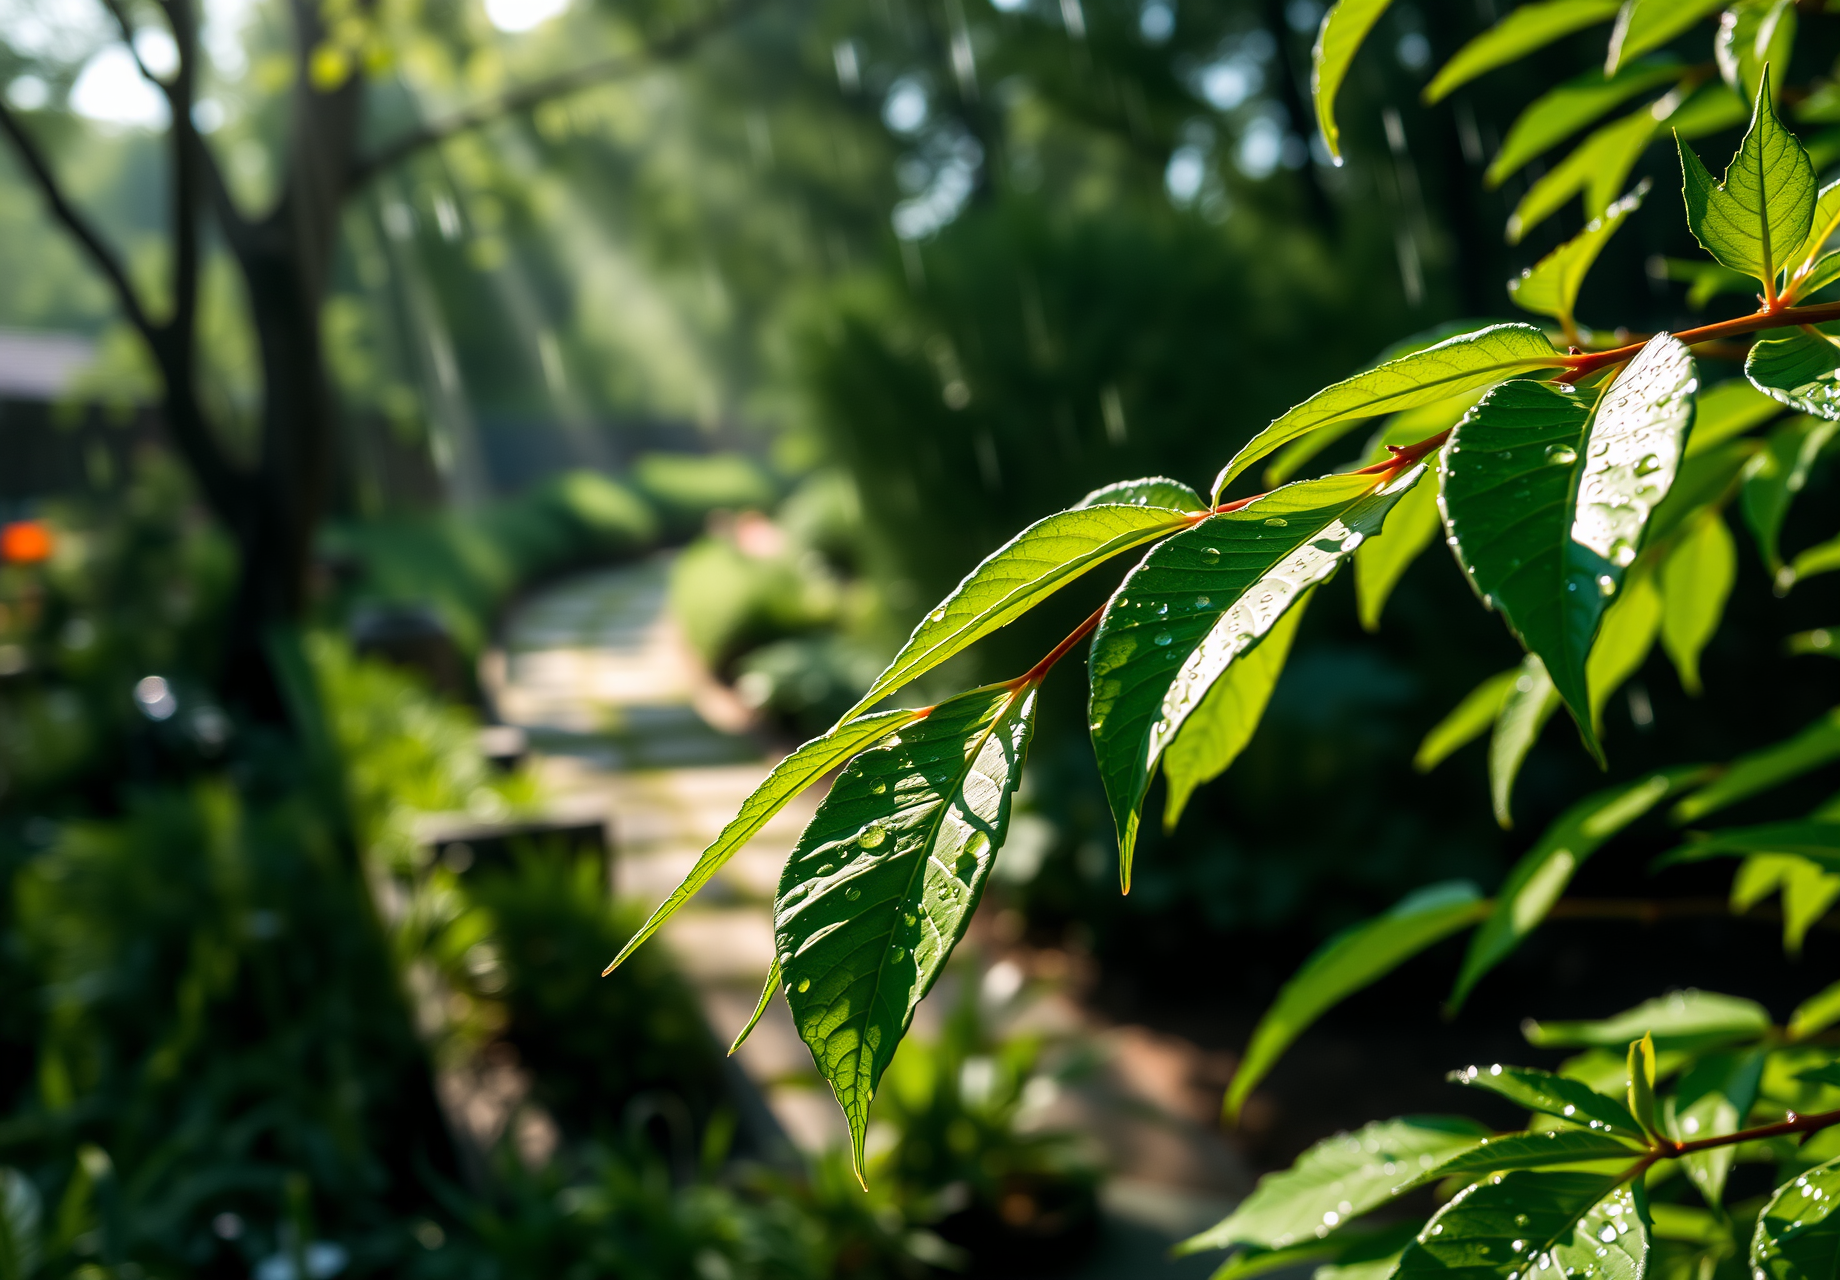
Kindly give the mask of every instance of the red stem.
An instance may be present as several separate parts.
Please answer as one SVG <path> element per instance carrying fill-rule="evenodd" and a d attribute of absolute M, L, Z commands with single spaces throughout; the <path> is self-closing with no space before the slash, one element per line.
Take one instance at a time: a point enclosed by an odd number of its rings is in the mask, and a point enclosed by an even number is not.
<path fill-rule="evenodd" d="M 1684 344 L 1690 345 L 1768 329 L 1820 323 L 1840 319 L 1840 302 L 1812 306 L 1767 308 L 1749 315 L 1678 332 L 1673 336 Z M 1639 352 L 1644 344 L 1636 343 L 1610 350 L 1565 357 L 1564 363 L 1574 377 L 1629 359 Z"/>
<path fill-rule="evenodd" d="M 1058 661 L 1085 637 L 1097 627 L 1105 611 L 1106 605 L 1102 605 L 1067 636 L 1047 655 L 1025 674 L 1009 682 L 1010 686 L 1017 689 L 1039 684 Z"/>

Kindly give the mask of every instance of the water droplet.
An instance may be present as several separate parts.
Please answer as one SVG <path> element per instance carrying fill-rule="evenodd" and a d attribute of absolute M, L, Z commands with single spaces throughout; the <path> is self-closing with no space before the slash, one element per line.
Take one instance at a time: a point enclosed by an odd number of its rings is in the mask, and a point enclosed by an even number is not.
<path fill-rule="evenodd" d="M 799 980 L 796 990 L 800 993 L 805 993 L 810 989 L 811 981 L 809 978 L 803 978 Z"/>
<path fill-rule="evenodd" d="M 1660 469 L 1662 463 L 1656 454 L 1647 454 L 1637 464 L 1635 470 L 1637 475 L 1649 475 Z"/>
<path fill-rule="evenodd" d="M 975 831 L 967 840 L 964 846 L 964 854 L 976 857 L 982 854 L 990 845 L 990 837 L 984 831 Z"/>
<path fill-rule="evenodd" d="M 1529 1225 L 1530 1221 L 1529 1216 L 1523 1213 L 1515 1215 L 1513 1219 L 1514 1224 L 1518 1227 L 1525 1227 Z"/>
<path fill-rule="evenodd" d="M 782 968 L 790 965 L 794 958 L 792 951 L 786 950 L 781 953 L 780 960 Z"/>
<path fill-rule="evenodd" d="M 905 948 L 897 944 L 890 946 L 888 957 L 891 962 L 898 962 L 906 958 L 907 952 Z"/>
<path fill-rule="evenodd" d="M 1269 527 L 1287 527 L 1288 523 L 1286 519 L 1278 517 L 1271 517 L 1264 520 L 1264 524 Z"/>
<path fill-rule="evenodd" d="M 1365 539 L 1365 535 L 1358 531 L 1351 531 L 1343 540 L 1340 545 L 1340 549 L 1345 552 L 1350 552 L 1358 548 Z"/>
<path fill-rule="evenodd" d="M 862 890 L 859 887 L 852 885 L 845 889 L 844 894 L 846 900 L 853 901 L 860 899 Z"/>
<path fill-rule="evenodd" d="M 1613 1226 L 1607 1225 L 1599 1232 L 1599 1239 L 1607 1243 L 1614 1241 L 1617 1234 Z"/>
<path fill-rule="evenodd" d="M 950 886 L 942 885 L 937 889 L 937 896 L 942 900 L 950 899 L 953 895 L 953 891 Z"/>
<path fill-rule="evenodd" d="M 1562 466 L 1568 466 L 1575 462 L 1577 458 L 1576 450 L 1570 447 L 1562 445 L 1553 445 L 1546 448 L 1545 455 L 1549 465 Z"/>
<path fill-rule="evenodd" d="M 1173 637 L 1171 633 L 1166 630 L 1160 630 L 1152 637 L 1153 643 L 1159 646 L 1166 646 L 1172 643 Z"/>
<path fill-rule="evenodd" d="M 930 616 L 930 620 L 937 623 L 943 621 L 946 615 L 946 611 L 942 608 L 934 611 Z"/>
<path fill-rule="evenodd" d="M 1601 575 L 1597 580 L 1597 585 L 1601 595 L 1605 597 L 1613 596 L 1617 590 L 1617 583 L 1610 575 Z"/>
<path fill-rule="evenodd" d="M 1155 612 L 1157 616 L 1161 617 L 1167 615 L 1169 607 L 1167 602 L 1158 605 Z"/>
<path fill-rule="evenodd" d="M 1527 1242 L 1523 1239 L 1517 1239 L 1511 1242 L 1511 1247 L 1512 1251 L 1518 1253 L 1524 1251 Z"/>
<path fill-rule="evenodd" d="M 881 845 L 886 837 L 885 829 L 878 825 L 874 825 L 865 829 L 858 837 L 858 844 L 864 848 L 875 848 Z"/>
<path fill-rule="evenodd" d="M 1200 555 L 1204 564 L 1212 565 L 1217 564 L 1220 558 L 1220 553 L 1218 549 L 1213 547 L 1206 547 L 1201 549 Z"/>
<path fill-rule="evenodd" d="M 1208 608 L 1211 603 L 1211 598 L 1205 595 L 1196 596 L 1194 607 L 1199 610 Z"/>
<path fill-rule="evenodd" d="M 831 863 L 824 863 L 819 866 L 816 873 L 819 876 L 826 876 L 832 873 L 835 869 L 835 865 Z"/>
<path fill-rule="evenodd" d="M 917 917 L 912 911 L 904 912 L 903 916 L 904 924 L 911 929 L 917 922 Z"/>
<path fill-rule="evenodd" d="M 1610 559 L 1620 567 L 1626 567 L 1633 562 L 1636 557 L 1635 547 L 1625 540 L 1619 539 L 1612 543 Z"/>

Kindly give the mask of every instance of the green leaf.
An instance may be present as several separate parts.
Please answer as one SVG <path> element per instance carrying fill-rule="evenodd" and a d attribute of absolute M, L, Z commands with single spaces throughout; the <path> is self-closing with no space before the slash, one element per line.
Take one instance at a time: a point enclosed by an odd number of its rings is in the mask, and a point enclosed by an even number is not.
<path fill-rule="evenodd" d="M 1689 988 L 1654 999 L 1607 1019 L 1592 1021 L 1523 1022 L 1523 1035 L 1536 1047 L 1599 1047 L 1621 1049 L 1642 1035 L 1651 1035 L 1658 1050 L 1701 1049 L 1756 1039 L 1771 1028 L 1769 1013 L 1753 1001 Z"/>
<path fill-rule="evenodd" d="M 1694 151 L 1682 141 L 1680 149 L 1689 226 L 1702 246 L 1721 264 L 1754 277 L 1773 290 L 1775 276 L 1808 237 L 1815 205 L 1816 185 L 1812 163 L 1798 139 L 1779 122 L 1769 95 L 1767 78 L 1757 90 L 1751 123 L 1721 182 L 1716 185 Z"/>
<path fill-rule="evenodd" d="M 1653 646 L 1662 621 L 1663 603 L 1652 572 L 1642 565 L 1626 577 L 1624 585 L 1604 617 L 1586 665 L 1593 731 L 1601 739 L 1603 732 L 1602 710 L 1611 696 L 1641 668 Z"/>
<path fill-rule="evenodd" d="M 1651 185 L 1646 178 L 1626 196 L 1610 205 L 1603 214 L 1590 222 L 1583 231 L 1546 255 L 1508 286 L 1511 299 L 1525 310 L 1559 319 L 1569 332 L 1574 326 L 1574 310 L 1579 291 L 1598 255 L 1626 218 L 1639 208 Z"/>
<path fill-rule="evenodd" d="M 1722 82 L 1714 82 L 1705 85 L 1677 110 L 1668 121 L 1676 137 L 1688 141 L 1738 127 L 1750 119 L 1752 98 L 1749 94 L 1742 97 Z"/>
<path fill-rule="evenodd" d="M 1215 481 L 1213 502 L 1218 503 L 1220 493 L 1252 464 L 1295 438 L 1349 419 L 1368 418 L 1435 402 L 1533 370 L 1563 366 L 1564 359 L 1540 330 L 1528 324 L 1503 323 L 1448 339 L 1362 372 L 1322 390 L 1280 416 L 1238 451 Z"/>
<path fill-rule="evenodd" d="M 1793 269 L 1792 281 L 1797 282 L 1803 292 L 1813 292 L 1822 286 L 1808 282 L 1828 243 L 1840 230 L 1840 182 L 1832 182 L 1819 191 L 1809 233 L 1789 262 Z"/>
<path fill-rule="evenodd" d="M 1650 811 L 1657 803 L 1704 778 L 1704 768 L 1684 767 L 1658 772 L 1642 779 L 1603 790 L 1568 808 L 1542 835 L 1533 848 L 1516 863 L 1497 895 L 1489 918 L 1474 935 L 1449 1000 L 1450 1010 L 1460 1009 L 1477 982 L 1509 954 L 1544 920 L 1581 865 L 1608 839 Z"/>
<path fill-rule="evenodd" d="M 1339 131 L 1334 114 L 1335 101 L 1354 56 L 1369 32 L 1388 7 L 1389 0 L 1337 0 L 1324 17 L 1312 53 L 1311 91 L 1319 128 L 1332 160 L 1338 166 L 1343 162 L 1339 146 Z"/>
<path fill-rule="evenodd" d="M 1804 821 L 1785 821 L 1718 830 L 1691 841 L 1657 860 L 1656 868 L 1706 860 L 1717 857 L 1763 854 L 1792 855 L 1816 863 L 1829 870 L 1840 870 L 1840 822 Z"/>
<path fill-rule="evenodd" d="M 1640 55 L 1664 45 L 1699 21 L 1719 10 L 1725 0 L 1628 0 L 1620 11 L 1610 39 L 1604 73 L 1610 76 Z"/>
<path fill-rule="evenodd" d="M 1537 1258 L 1574 1241 L 1574 1229 L 1594 1205 L 1614 1193 L 1623 1174 L 1574 1171 L 1518 1170 L 1466 1188 L 1443 1206 L 1402 1256 L 1396 1280 L 1507 1280 L 1537 1268 Z"/>
<path fill-rule="evenodd" d="M 1723 508 L 1736 493 L 1751 459 L 1764 448 L 1764 441 L 1751 438 L 1740 438 L 1695 455 L 1691 449 L 1667 497 L 1650 518 L 1650 543 L 1667 538 L 1707 506 Z M 1692 436 L 1698 434 L 1697 422 Z"/>
<path fill-rule="evenodd" d="M 1777 576 L 1777 587 L 1780 592 L 1785 592 L 1800 580 L 1840 569 L 1840 536 L 1801 551 Z"/>
<path fill-rule="evenodd" d="M 850 757 L 919 719 L 925 711 L 897 708 L 849 720 L 801 746 L 779 762 L 760 785 L 743 802 L 735 817 L 723 828 L 716 841 L 703 852 L 687 876 L 628 941 L 602 975 L 611 973 L 714 876 L 719 869 L 791 799 Z"/>
<path fill-rule="evenodd" d="M 1646 1032 L 1641 1038 L 1630 1042 L 1627 1053 L 1628 1108 L 1648 1133 L 1659 1134 L 1656 1112 L 1655 1088 L 1656 1078 L 1656 1053 L 1652 1035 Z"/>
<path fill-rule="evenodd" d="M 795 1024 L 848 1118 L 860 1178 L 870 1098 L 914 1013 L 970 921 L 1008 827 L 1011 804 L 1032 730 L 1036 702 L 1034 688 L 998 685 L 965 693 L 940 704 L 896 738 L 857 756 L 839 777 L 802 835 L 783 871 L 774 907 L 775 943 Z"/>
<path fill-rule="evenodd" d="M 1289 1046 L 1323 1012 L 1441 940 L 1483 918 L 1490 906 L 1467 880 L 1435 885 L 1406 896 L 1385 915 L 1347 929 L 1316 950 L 1284 985 L 1273 1004 L 1260 1021 L 1227 1091 L 1223 1111 L 1229 1121 L 1235 1119 L 1247 1096 Z"/>
<path fill-rule="evenodd" d="M 1638 1152 L 1631 1144 L 1639 1141 L 1597 1131 L 1572 1128 L 1557 1128 L 1493 1136 L 1404 1184 L 1400 1189 L 1458 1175 L 1477 1175 L 1516 1170 L 1544 1168 L 1632 1157 Z"/>
<path fill-rule="evenodd" d="M 1752 1237 L 1750 1258 L 1754 1275 L 1765 1280 L 1824 1280 L 1840 1270 L 1840 1216 L 1833 1212 L 1840 1203 L 1840 1158 L 1815 1167 L 1778 1187 L 1760 1214 Z"/>
<path fill-rule="evenodd" d="M 1754 388 L 1746 379 L 1732 379 L 1702 390 L 1699 396 L 1694 429 L 1688 442 L 1687 458 L 1694 458 L 1768 420 L 1783 411 L 1778 401 Z"/>
<path fill-rule="evenodd" d="M 1156 507 L 1192 513 L 1203 509 L 1206 505 L 1194 490 L 1181 482 L 1163 477 L 1149 477 L 1144 479 L 1116 482 L 1090 492 L 1075 505 L 1074 510 L 1111 505 Z"/>
<path fill-rule="evenodd" d="M 1274 1249 L 1326 1237 L 1342 1224 L 1392 1199 L 1397 1184 L 1479 1143 L 1490 1130 L 1466 1117 L 1411 1116 L 1370 1124 L 1355 1132 L 1336 1134 L 1305 1151 L 1289 1169 L 1266 1175 L 1227 1219 L 1178 1245 L 1177 1253 L 1184 1254 L 1242 1244 Z"/>
<path fill-rule="evenodd" d="M 1520 665 L 1485 679 L 1474 689 L 1442 720 L 1425 735 L 1414 757 L 1414 767 L 1420 772 L 1429 772 L 1450 755 L 1489 729 L 1496 721 L 1508 693 L 1524 672 Z"/>
<path fill-rule="evenodd" d="M 1227 668 L 1192 713 L 1164 753 L 1163 765 L 1166 783 L 1164 830 L 1173 832 L 1193 790 L 1222 774 L 1244 749 L 1254 733 L 1285 664 L 1298 625 L 1307 606 L 1308 592 L 1274 624 L 1261 643 Z"/>
<path fill-rule="evenodd" d="M 1782 337 L 1761 339 L 1753 345 L 1745 361 L 1745 375 L 1755 387 L 1784 405 L 1826 420 L 1840 419 L 1840 383 L 1834 379 L 1840 370 L 1840 341 L 1830 331 L 1833 326 L 1803 326 Z"/>
<path fill-rule="evenodd" d="M 1756 98 L 1765 83 L 1783 83 L 1789 68 L 1797 26 L 1793 0 L 1738 0 L 1723 15 L 1714 42 L 1715 61 L 1726 84 L 1748 100 Z"/>
<path fill-rule="evenodd" d="M 1522 381 L 1496 388 L 1457 428 L 1442 455 L 1441 500 L 1453 551 L 1487 606 L 1498 609 L 1523 646 L 1540 658 L 1593 754 L 1602 760 L 1589 713 L 1586 661 L 1603 613 L 1640 549 L 1649 515 L 1672 486 L 1691 419 L 1697 382 L 1693 359 L 1682 344 L 1665 333 L 1651 340 L 1610 385 L 1593 412 L 1588 398 L 1571 389 Z"/>
<path fill-rule="evenodd" d="M 1574 196 L 1584 192 L 1586 215 L 1593 218 L 1604 212 L 1660 128 L 1689 102 L 1689 93 L 1683 85 L 1649 105 L 1592 132 L 1580 145 L 1532 184 L 1516 206 L 1507 223 L 1506 234 L 1509 244 L 1518 244 L 1529 231 L 1564 206 Z"/>
<path fill-rule="evenodd" d="M 1188 511 L 1139 503 L 1151 494 L 1200 506 L 1198 495 L 1172 481 L 1131 481 L 1122 488 L 1131 495 L 1131 501 L 1079 507 L 1038 520 L 980 563 L 939 606 L 924 618 L 888 666 L 858 702 L 856 712 L 871 705 L 1029 611 L 1052 594 L 1113 556 L 1184 529 L 1194 522 Z"/>
<path fill-rule="evenodd" d="M 1717 780 L 1676 805 L 1670 816 L 1677 823 L 1684 824 L 1797 778 L 1840 757 L 1840 707 L 1829 711 L 1791 739 L 1738 757 Z"/>
<path fill-rule="evenodd" d="M 1641 1127 L 1620 1102 L 1600 1093 L 1581 1082 L 1538 1069 L 1495 1064 L 1486 1068 L 1474 1066 L 1452 1073 L 1446 1078 L 1455 1083 L 1489 1090 L 1529 1110 L 1555 1116 L 1571 1124 L 1641 1142 L 1646 1139 Z"/>
<path fill-rule="evenodd" d="M 1513 784 L 1526 756 L 1561 700 L 1538 655 L 1529 653 L 1503 697 L 1489 748 L 1489 768 L 1492 809 L 1499 825 L 1504 829 L 1512 828 L 1510 805 Z"/>
<path fill-rule="evenodd" d="M 1579 1221 L 1569 1240 L 1552 1248 L 1555 1276 L 1586 1276 L 1601 1280 L 1642 1280 L 1648 1272 L 1650 1234 L 1638 1181 L 1635 1188 L 1623 1185 L 1601 1200 Z"/>
<path fill-rule="evenodd" d="M 1426 103 L 1436 103 L 1462 84 L 1576 31 L 1615 17 L 1621 0 L 1533 0 L 1516 8 L 1489 30 L 1469 41 L 1442 67 L 1422 94 Z"/>
<path fill-rule="evenodd" d="M 1388 1280 L 1395 1268 L 1402 1251 L 1416 1235 L 1422 1224 L 1410 1220 L 1387 1224 L 1345 1245 L 1333 1264 L 1317 1267 L 1310 1280 Z"/>
<path fill-rule="evenodd" d="M 1428 467 L 1425 474 L 1400 500 L 1387 520 L 1383 536 L 1365 541 L 1355 552 L 1355 586 L 1360 620 L 1366 631 L 1377 631 L 1385 603 L 1405 570 L 1434 539 L 1440 527 L 1436 476 Z"/>
<path fill-rule="evenodd" d="M 1745 472 L 1740 504 L 1746 522 L 1771 573 L 1780 575 L 1783 567 L 1780 549 L 1780 531 L 1790 505 L 1804 487 L 1814 463 L 1836 435 L 1840 425 L 1827 419 L 1798 416 L 1776 426 L 1765 439 L 1765 448 L 1752 459 Z"/>
<path fill-rule="evenodd" d="M 1807 301 L 1840 279 L 1840 250 L 1834 250 L 1823 255 L 1811 264 L 1807 273 L 1797 281 L 1797 301 Z"/>
<path fill-rule="evenodd" d="M 1270 1250 L 1251 1248 L 1238 1251 L 1210 1275 L 1209 1280 L 1250 1280 L 1254 1277 L 1309 1264 L 1327 1262 L 1338 1256 L 1344 1246 L 1340 1240 L 1327 1238 Z"/>
<path fill-rule="evenodd" d="M 1488 186 L 1497 187 L 1529 161 L 1639 93 L 1680 78 L 1685 69 L 1670 57 L 1625 66 L 1608 78 L 1594 70 L 1565 83 L 1536 99 L 1517 117 L 1485 175 Z"/>
<path fill-rule="evenodd" d="M 777 956 L 770 964 L 763 987 L 755 1008 L 746 1023 L 734 1039 L 728 1050 L 728 1056 L 732 1056 L 738 1051 L 762 1018 L 781 979 L 780 965 Z"/>
<path fill-rule="evenodd" d="M 1695 311 L 1704 310 L 1711 300 L 1725 294 L 1756 295 L 1756 281 L 1750 277 L 1722 266 L 1715 262 L 1664 257 L 1650 259 L 1650 273 L 1690 285 L 1686 297 L 1688 306 Z"/>
<path fill-rule="evenodd" d="M 1790 1040 L 1802 1040 L 1840 1022 L 1840 982 L 1837 982 L 1801 1003 L 1793 1012 L 1787 1025 Z"/>
<path fill-rule="evenodd" d="M 1691 1141 L 1738 1132 L 1757 1098 L 1766 1056 L 1765 1050 L 1707 1055 L 1685 1070 L 1669 1103 L 1668 1135 L 1677 1141 Z M 1719 1205 L 1736 1151 L 1735 1145 L 1689 1154 L 1682 1159 L 1690 1178 L 1710 1205 Z"/>
<path fill-rule="evenodd" d="M 1391 480 L 1371 475 L 1331 476 L 1286 486 L 1238 510 L 1215 515 L 1158 545 L 1125 579 L 1105 609 L 1090 650 L 1089 724 L 1097 761 L 1118 831 L 1122 887 L 1128 892 L 1140 809 L 1161 755 L 1220 676 L 1255 647 L 1306 590 L 1327 578 L 1366 537 L 1379 533 L 1388 509 L 1419 476 L 1415 468 Z"/>
<path fill-rule="evenodd" d="M 1706 508 L 1668 554 L 1660 569 L 1663 606 L 1661 625 L 1661 642 L 1678 672 L 1684 689 L 1696 697 L 1702 689 L 1698 657 L 1717 629 L 1736 576 L 1735 544 L 1717 509 Z"/>

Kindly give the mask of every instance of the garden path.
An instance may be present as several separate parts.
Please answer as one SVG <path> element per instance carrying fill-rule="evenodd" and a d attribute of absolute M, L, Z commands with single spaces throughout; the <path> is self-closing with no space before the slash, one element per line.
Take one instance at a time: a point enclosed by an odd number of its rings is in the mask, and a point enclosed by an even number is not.
<path fill-rule="evenodd" d="M 513 612 L 482 673 L 500 718 L 529 734 L 533 764 L 558 808 L 571 814 L 604 813 L 613 843 L 615 895 L 652 904 L 672 890 L 766 772 L 775 753 L 750 733 L 747 711 L 704 670 L 682 641 L 666 608 L 669 558 L 662 556 L 634 565 L 575 576 L 532 595 Z M 1095 1040 L 1106 1064 L 1090 1083 L 1063 1092 L 1043 1121 L 1074 1126 L 1103 1145 L 1116 1176 L 1107 1192 L 1114 1261 L 1095 1259 L 1090 1276 L 1140 1275 L 1135 1265 L 1214 1217 L 1250 1186 L 1245 1162 L 1212 1128 L 1223 1065 L 1188 1043 L 1140 1028 L 1098 1026 L 1067 993 L 1083 968 L 1076 957 L 1002 945 L 986 910 L 970 941 L 986 960 L 984 987 L 1044 989 L 1023 1015 L 1038 1026 Z M 813 792 L 797 799 L 771 821 L 659 935 L 698 993 L 715 1034 L 727 1039 L 746 1022 L 773 954 L 769 906 L 781 866 L 822 796 Z M 776 998 L 737 1058 L 786 1134 L 801 1150 L 814 1151 L 843 1142 L 843 1123 L 796 1033 L 784 1001 Z M 943 1008 L 943 989 L 922 1007 L 915 1031 L 926 1035 L 929 1009 Z M 1190 1269 L 1158 1263 L 1154 1273 L 1184 1278 Z M 1194 1274 L 1204 1275 L 1219 1259 L 1201 1258 Z"/>

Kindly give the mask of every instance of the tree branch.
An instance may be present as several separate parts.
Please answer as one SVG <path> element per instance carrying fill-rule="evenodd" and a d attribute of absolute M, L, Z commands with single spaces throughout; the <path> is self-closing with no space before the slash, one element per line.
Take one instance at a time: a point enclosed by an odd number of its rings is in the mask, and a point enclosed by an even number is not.
<path fill-rule="evenodd" d="M 163 339 L 163 329 L 152 321 L 117 256 L 104 242 L 85 216 L 70 202 L 52 171 L 44 154 L 26 131 L 13 110 L 0 100 L 0 129 L 6 133 L 20 159 L 47 202 L 53 214 L 77 241 L 112 287 L 127 318 L 156 350 Z"/>
<path fill-rule="evenodd" d="M 607 81 L 646 70 L 656 62 L 673 60 L 689 54 L 711 35 L 729 26 L 747 12 L 753 0 L 743 0 L 703 20 L 680 29 L 637 54 L 610 58 L 516 88 L 490 100 L 410 130 L 352 164 L 346 189 L 356 190 L 383 171 L 398 164 L 419 151 L 505 117 Z"/>

